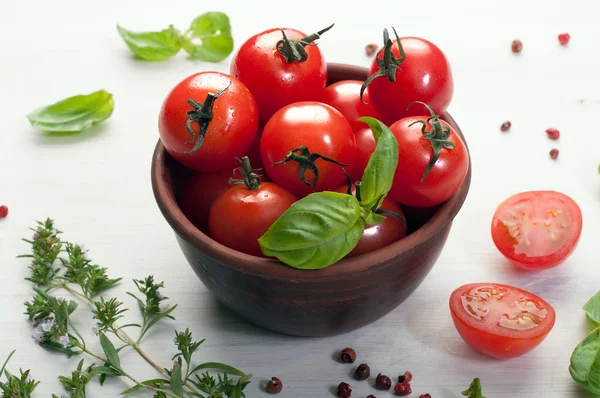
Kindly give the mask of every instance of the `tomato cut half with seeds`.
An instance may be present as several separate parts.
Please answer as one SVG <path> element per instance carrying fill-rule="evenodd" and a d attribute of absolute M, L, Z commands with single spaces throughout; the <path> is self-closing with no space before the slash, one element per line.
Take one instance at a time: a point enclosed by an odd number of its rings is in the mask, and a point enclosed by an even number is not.
<path fill-rule="evenodd" d="M 580 208 L 574 200 L 565 194 L 554 191 L 529 191 L 519 193 L 510 197 L 499 205 L 493 217 L 491 229 L 492 238 L 496 246 L 502 254 L 518 267 L 531 270 L 546 269 L 560 264 L 573 252 L 577 245 L 581 234 L 582 226 L 582 214 Z"/>
<path fill-rule="evenodd" d="M 502 359 L 517 357 L 531 351 L 544 340 L 555 324 L 555 312 L 551 305 L 541 298 L 531 293 L 516 287 L 494 283 L 474 283 L 461 286 L 452 293 L 450 299 L 450 308 L 453 321 L 458 332 L 465 342 L 477 351 L 492 357 Z"/>

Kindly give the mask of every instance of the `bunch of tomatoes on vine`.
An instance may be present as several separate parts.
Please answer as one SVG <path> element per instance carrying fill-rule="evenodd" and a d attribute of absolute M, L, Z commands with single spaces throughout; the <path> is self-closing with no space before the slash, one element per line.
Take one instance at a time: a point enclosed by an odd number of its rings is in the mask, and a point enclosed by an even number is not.
<path fill-rule="evenodd" d="M 388 127 L 398 145 L 397 161 L 389 177 L 389 186 L 371 206 L 379 217 L 366 219 L 360 239 L 342 257 L 355 256 L 376 250 L 403 238 L 408 230 L 406 212 L 434 208 L 452 196 L 464 181 L 469 165 L 468 152 L 460 136 L 441 117 L 450 103 L 453 93 L 453 79 L 450 64 L 441 50 L 430 41 L 415 37 L 399 37 L 393 29 L 394 39 L 385 28 L 383 46 L 374 54 L 367 80 L 344 80 L 328 83 L 328 70 L 324 55 L 316 42 L 331 29 L 333 25 L 309 35 L 298 30 L 275 28 L 258 33 L 245 41 L 232 60 L 229 74 L 206 71 L 189 76 L 174 87 L 164 101 L 159 118 L 160 137 L 166 150 L 175 160 L 195 171 L 182 188 L 179 199 L 180 207 L 190 221 L 216 241 L 235 250 L 257 256 L 267 256 L 258 241 L 280 217 L 302 199 L 315 193 L 331 191 L 360 197 L 360 183 L 377 145 L 371 126 L 360 118 L 371 118 Z"/>

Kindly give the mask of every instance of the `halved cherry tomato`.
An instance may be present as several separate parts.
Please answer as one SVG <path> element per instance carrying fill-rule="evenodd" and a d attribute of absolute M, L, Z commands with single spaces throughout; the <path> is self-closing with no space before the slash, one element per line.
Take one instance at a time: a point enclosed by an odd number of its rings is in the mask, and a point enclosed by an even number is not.
<path fill-rule="evenodd" d="M 376 148 L 376 142 L 372 132 L 371 128 L 367 126 L 355 132 L 356 144 L 356 155 L 353 172 L 352 171 L 351 178 L 352 182 L 361 181 L 365 170 L 372 155 Z"/>
<path fill-rule="evenodd" d="M 460 137 L 450 125 L 436 116 L 431 115 L 404 118 L 391 125 L 390 129 L 397 140 L 400 154 L 392 188 L 389 194 L 391 198 L 402 204 L 415 207 L 430 207 L 441 203 L 453 196 L 462 184 L 468 171 L 469 157 L 465 144 Z M 439 158 L 434 162 L 434 145 L 438 146 Z M 419 104 L 412 107 L 423 109 Z M 431 166 L 429 173 L 425 171 Z M 430 140 L 426 135 L 431 135 Z"/>
<path fill-rule="evenodd" d="M 217 198 L 211 207 L 209 215 L 209 233 L 214 240 L 232 249 L 252 255 L 264 257 L 259 245 L 258 240 L 271 226 L 297 199 L 292 193 L 273 183 L 263 182 L 252 172 L 248 162 L 244 167 L 245 179 L 249 184 L 240 183 L 233 186 Z"/>
<path fill-rule="evenodd" d="M 353 131 L 357 131 L 367 126 L 364 122 L 358 121 L 359 117 L 367 116 L 379 119 L 378 115 L 373 107 L 369 102 L 368 88 L 363 95 L 364 103 L 360 98 L 360 89 L 363 82 L 356 80 L 344 80 L 332 84 L 326 87 L 323 93 L 322 102 L 332 106 L 342 113 L 349 122 L 352 127 Z"/>
<path fill-rule="evenodd" d="M 351 252 L 346 255 L 346 257 L 353 257 L 377 250 L 393 243 L 405 237 L 407 233 L 407 227 L 403 212 L 395 202 L 386 197 L 379 209 L 394 213 L 398 218 L 388 214 L 383 214 L 387 219 L 376 225 L 366 225 L 362 236 L 357 244 Z M 348 185 L 343 185 L 334 190 L 337 192 L 347 193 Z M 352 189 L 353 196 L 357 191 L 353 184 Z"/>
<path fill-rule="evenodd" d="M 312 186 L 315 180 L 315 174 L 310 168 L 311 161 L 318 171 L 318 179 L 314 187 L 316 191 L 333 190 L 346 180 L 344 170 L 350 175 L 354 167 L 356 151 L 356 140 L 349 123 L 338 110 L 322 102 L 307 101 L 291 104 L 277 111 L 265 125 L 261 140 L 261 153 L 263 162 L 270 177 L 276 183 L 299 197 L 306 196 L 312 192 Z M 306 185 L 301 179 L 301 163 L 307 164 L 304 174 Z M 310 156 L 299 150 L 292 155 L 289 153 L 303 146 L 310 152 Z M 285 163 L 274 164 L 285 160 Z"/>
<path fill-rule="evenodd" d="M 580 208 L 574 200 L 565 194 L 554 191 L 530 191 L 519 193 L 508 198 L 499 205 L 493 217 L 491 233 L 494 243 L 501 253 L 515 265 L 521 268 L 533 270 L 550 268 L 561 263 L 573 252 L 577 245 L 582 231 L 582 214 Z"/>
<path fill-rule="evenodd" d="M 182 188 L 179 200 L 179 205 L 181 209 L 186 216 L 197 228 L 206 233 L 208 232 L 208 219 L 211 206 L 218 197 L 230 188 L 229 180 L 233 175 L 233 168 L 210 173 L 205 173 L 195 172 L 185 183 Z"/>
<path fill-rule="evenodd" d="M 219 72 L 201 72 L 190 76 L 176 85 L 166 97 L 159 114 L 159 131 L 161 140 L 167 152 L 180 163 L 201 172 L 211 172 L 235 167 L 235 158 L 243 156 L 255 139 L 258 127 L 258 111 L 255 100 L 246 86 L 236 78 Z M 202 142 L 201 125 L 208 123 Z M 208 104 L 212 101 L 211 109 L 202 109 L 202 105 Z M 195 101 L 194 107 L 189 101 Z"/>
<path fill-rule="evenodd" d="M 288 59 L 283 55 L 289 52 L 283 42 L 284 37 L 281 28 L 273 28 L 260 33 L 253 36 L 243 43 L 231 62 L 230 71 L 232 75 L 237 77 L 249 88 L 257 102 L 261 121 L 266 122 L 278 109 L 294 102 L 313 100 L 319 100 L 326 85 L 327 77 L 327 66 L 321 51 L 314 41 L 319 35 L 309 40 L 303 48 L 306 54 L 306 59 Z M 294 47 L 299 44 L 299 40 L 308 36 L 304 33 L 294 29 L 283 28 L 285 35 Z"/>
<path fill-rule="evenodd" d="M 471 347 L 480 352 L 489 356 L 502 359 L 517 357 L 531 351 L 543 341 L 555 324 L 555 312 L 551 305 L 541 298 L 529 292 L 512 286 L 494 283 L 473 283 L 461 286 L 452 293 L 449 301 L 452 318 L 459 334 Z"/>

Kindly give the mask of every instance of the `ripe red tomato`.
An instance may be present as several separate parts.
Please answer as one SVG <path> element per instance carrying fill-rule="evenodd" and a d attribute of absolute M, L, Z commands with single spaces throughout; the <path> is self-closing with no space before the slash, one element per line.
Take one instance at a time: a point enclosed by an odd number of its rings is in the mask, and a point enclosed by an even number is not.
<path fill-rule="evenodd" d="M 210 209 L 209 220 L 209 228 L 210 236 L 216 241 L 232 249 L 252 255 L 264 257 L 260 248 L 258 240 L 269 228 L 297 199 L 293 194 L 273 183 L 263 181 L 258 188 L 252 189 L 243 184 L 233 186 L 223 194 L 217 198 Z"/>
<path fill-rule="evenodd" d="M 259 129 L 256 137 L 252 145 L 248 151 L 247 151 L 245 156 L 247 156 L 252 165 L 255 170 L 260 170 L 257 172 L 260 176 L 262 181 L 271 181 L 268 175 L 265 167 L 263 163 L 260 151 L 260 143 L 262 136 L 262 132 L 265 126 L 261 123 L 259 123 Z"/>
<path fill-rule="evenodd" d="M 352 182 L 361 181 L 365 170 L 372 155 L 376 148 L 376 142 L 372 132 L 371 128 L 367 126 L 355 132 L 356 145 L 357 149 L 354 167 L 351 177 Z"/>
<path fill-rule="evenodd" d="M 356 148 L 355 136 L 348 122 L 339 111 L 330 106 L 319 102 L 307 101 L 288 105 L 275 113 L 265 126 L 261 140 L 261 153 L 263 162 L 270 177 L 274 182 L 300 197 L 312 193 L 312 187 L 301 181 L 301 162 L 312 162 L 318 171 L 318 179 L 315 185 L 316 191 L 333 190 L 346 180 L 344 170 L 350 175 L 354 167 Z M 307 183 L 313 185 L 315 177 L 308 164 L 304 174 Z M 304 145 L 312 155 L 310 156 L 297 151 L 291 156 L 287 156 L 290 152 Z M 348 166 L 341 166 L 321 158 L 314 158 L 317 154 Z M 284 164 L 274 164 L 285 159 L 291 159 Z"/>
<path fill-rule="evenodd" d="M 472 283 L 460 287 L 452 293 L 449 301 L 451 313 L 456 329 L 465 342 L 477 351 L 495 358 L 503 359 L 516 357 L 531 351 L 543 341 L 555 324 L 555 312 L 551 305 L 539 297 L 529 292 L 515 287 L 493 283 Z"/>
<path fill-rule="evenodd" d="M 406 236 L 407 232 L 407 227 L 403 212 L 397 204 L 390 199 L 386 197 L 379 209 L 381 209 L 392 212 L 402 219 L 402 220 L 390 215 L 384 215 L 387 219 L 376 225 L 366 225 L 362 236 L 357 244 L 351 252 L 346 255 L 346 257 L 353 257 L 377 250 L 393 243 Z M 348 185 L 343 185 L 334 190 L 337 192 L 347 193 Z M 352 193 L 355 194 L 357 190 L 353 184 Z"/>
<path fill-rule="evenodd" d="M 561 263 L 573 252 L 577 245 L 582 231 L 582 214 L 580 208 L 574 200 L 565 194 L 554 191 L 530 191 L 519 193 L 508 198 L 499 205 L 493 217 L 491 233 L 494 243 L 500 252 L 514 264 L 521 268 L 533 270 L 550 268 Z"/>
<path fill-rule="evenodd" d="M 210 208 L 215 200 L 222 194 L 230 188 L 229 178 L 233 176 L 233 169 L 226 169 L 220 171 L 209 173 L 205 173 L 195 172 L 185 183 L 182 188 L 179 200 L 179 205 L 181 209 L 186 216 L 197 228 L 206 233 L 208 232 L 208 220 Z"/>
<path fill-rule="evenodd" d="M 276 111 L 284 106 L 295 102 L 320 99 L 326 85 L 327 77 L 326 63 L 319 47 L 315 45 L 308 45 L 301 47 L 307 56 L 304 61 L 294 60 L 290 61 L 278 50 L 285 48 L 280 43 L 283 39 L 282 31 L 279 27 L 265 31 L 253 36 L 242 45 L 231 62 L 230 73 L 247 85 L 257 102 L 261 121 L 266 122 Z M 283 30 L 286 36 L 295 45 L 307 35 L 297 30 L 287 28 Z"/>
<path fill-rule="evenodd" d="M 430 207 L 446 201 L 458 190 L 465 178 L 468 171 L 469 161 L 468 152 L 462 140 L 448 123 L 436 117 L 431 119 L 429 116 L 406 117 L 391 125 L 390 129 L 397 139 L 401 153 L 395 175 L 393 185 L 389 194 L 391 198 L 402 204 L 415 207 Z M 440 157 L 433 164 L 434 156 L 434 147 L 444 144 L 437 148 Z M 435 139 L 431 141 L 426 136 L 431 135 Z M 426 171 L 431 164 L 430 170 L 426 175 Z M 452 144 L 454 149 L 449 148 Z"/>
<path fill-rule="evenodd" d="M 190 76 L 175 86 L 167 96 L 160 111 L 159 120 L 159 131 L 161 139 L 168 153 L 179 162 L 193 169 L 204 172 L 210 172 L 235 167 L 235 158 L 243 156 L 253 143 L 258 127 L 258 111 L 255 100 L 246 86 L 236 78 L 219 72 L 202 72 Z M 202 117 L 201 112 L 189 103 L 190 99 L 201 105 L 214 101 L 212 121 Z M 201 122 L 208 122 L 203 142 L 199 139 Z M 226 90 L 215 99 L 214 95 L 222 90 Z M 210 92 L 212 99 L 207 98 Z M 200 142 L 200 147 L 195 149 Z M 187 127 L 191 129 L 192 135 Z"/>
<path fill-rule="evenodd" d="M 326 87 L 322 96 L 322 102 L 332 106 L 342 113 L 350 123 L 355 132 L 367 126 L 364 122 L 358 121 L 357 119 L 364 116 L 368 116 L 380 119 L 373 107 L 369 102 L 368 88 L 363 95 L 364 103 L 360 97 L 360 89 L 363 82 L 356 80 L 344 80 L 332 84 Z"/>
<path fill-rule="evenodd" d="M 404 37 L 400 39 L 405 54 L 404 59 L 399 65 L 399 69 L 392 65 L 388 66 L 389 74 L 395 77 L 395 82 L 390 82 L 388 75 L 382 75 L 374 79 L 368 86 L 370 99 L 374 108 L 381 117 L 383 122 L 389 125 L 404 117 L 421 115 L 421 109 L 414 107 L 406 109 L 409 104 L 414 101 L 421 101 L 429 104 L 436 114 L 440 114 L 444 112 L 450 103 L 453 95 L 453 78 L 449 62 L 441 50 L 435 45 L 429 41 L 418 37 Z M 370 76 L 381 70 L 378 62 L 383 62 L 384 56 L 384 51 L 380 50 L 374 58 L 369 71 Z M 396 58 L 401 58 L 396 39 L 390 49 Z"/>

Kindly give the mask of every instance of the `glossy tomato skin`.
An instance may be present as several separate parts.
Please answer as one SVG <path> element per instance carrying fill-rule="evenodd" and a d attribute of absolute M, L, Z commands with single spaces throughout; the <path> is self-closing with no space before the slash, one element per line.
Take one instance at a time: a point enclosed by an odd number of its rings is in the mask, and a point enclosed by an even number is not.
<path fill-rule="evenodd" d="M 190 76 L 175 86 L 167 96 L 162 105 L 159 116 L 159 131 L 162 143 L 169 154 L 179 162 L 190 168 L 203 172 L 209 172 L 236 167 L 236 157 L 241 157 L 250 147 L 256 136 L 258 125 L 258 111 L 255 100 L 246 86 L 236 78 L 219 72 L 201 72 Z M 204 103 L 208 93 L 216 93 L 226 87 L 231 80 L 231 84 L 224 94 L 215 100 L 213 111 L 214 115 L 208 126 L 203 144 L 197 151 L 187 154 L 194 146 L 194 142 L 187 143 L 192 139 L 185 125 L 188 119 L 186 112 L 194 109 L 187 102 L 190 98 L 200 103 Z M 199 130 L 198 123 L 194 122 L 191 126 L 197 137 Z"/>
<path fill-rule="evenodd" d="M 211 206 L 218 197 L 230 188 L 229 180 L 233 175 L 233 169 L 226 169 L 220 171 L 209 173 L 205 173 L 195 172 L 183 185 L 179 200 L 179 206 L 188 219 L 199 229 L 208 234 L 208 219 Z"/>
<path fill-rule="evenodd" d="M 497 208 L 493 217 L 491 232 L 494 243 L 500 252 L 517 267 L 528 270 L 539 270 L 554 267 L 565 261 L 573 252 L 578 244 L 582 229 L 582 213 L 580 208 L 572 198 L 563 193 L 554 191 L 528 191 L 513 195 L 501 203 Z"/>
<path fill-rule="evenodd" d="M 450 103 L 453 95 L 454 85 L 450 64 L 443 52 L 434 44 L 427 40 L 416 37 L 405 37 L 400 38 L 405 54 L 405 59 L 400 65 L 401 70 L 396 69 L 395 82 L 390 82 L 387 76 L 376 77 L 368 87 L 371 102 L 374 108 L 388 126 L 396 121 L 408 116 L 416 116 L 421 114 L 422 109 L 417 106 L 407 107 L 412 101 L 421 101 L 427 103 L 438 115 L 444 112 Z M 380 70 L 375 60 L 384 58 L 381 49 L 374 58 L 370 67 L 369 76 Z M 392 50 L 396 57 L 401 56 L 395 39 Z"/>
<path fill-rule="evenodd" d="M 390 199 L 386 197 L 383 202 L 380 208 L 381 209 L 393 212 L 403 219 L 404 221 L 398 219 L 392 216 L 384 215 L 387 219 L 376 225 L 366 225 L 361 238 L 355 247 L 346 257 L 353 257 L 374 251 L 389 245 L 401 239 L 407 235 L 407 225 L 405 221 L 403 212 L 397 204 Z M 348 185 L 343 185 L 334 190 L 337 192 L 347 193 Z M 355 196 L 356 189 L 353 184 L 352 191 Z"/>
<path fill-rule="evenodd" d="M 306 146 L 311 153 L 317 153 L 345 165 L 344 170 L 350 175 L 354 167 L 356 152 L 356 140 L 349 123 L 340 112 L 327 104 L 311 101 L 289 104 L 275 113 L 265 126 L 262 135 L 260 149 L 263 163 L 271 179 L 276 183 L 299 197 L 305 196 L 312 193 L 312 188 L 304 184 L 300 178 L 300 164 L 294 161 L 271 166 L 275 163 L 284 159 L 289 152 L 301 146 Z M 316 191 L 332 190 L 336 188 L 346 180 L 341 166 L 318 158 L 314 163 L 320 173 L 316 186 Z M 305 174 L 306 180 L 311 184 L 314 179 L 314 174 L 308 169 Z"/>
<path fill-rule="evenodd" d="M 326 87 L 323 93 L 322 102 L 332 106 L 342 113 L 346 118 L 355 132 L 367 126 L 366 123 L 356 120 L 366 116 L 379 119 L 380 118 L 370 102 L 368 87 L 363 95 L 364 103 L 360 98 L 360 91 L 363 81 L 353 80 L 344 80 L 332 84 Z"/>
<path fill-rule="evenodd" d="M 420 181 L 433 155 L 433 151 L 430 141 L 426 139 L 422 133 L 422 124 L 409 125 L 418 119 L 426 122 L 429 116 L 403 118 L 391 125 L 390 129 L 397 140 L 400 153 L 393 184 L 389 194 L 395 201 L 405 205 L 424 208 L 439 204 L 450 198 L 462 184 L 468 171 L 469 163 L 469 155 L 464 143 L 449 124 L 440 119 L 442 125 L 449 127 L 451 132 L 448 140 L 454 143 L 454 150 L 442 148 L 439 158 L 423 182 Z M 427 123 L 426 131 L 431 130 L 431 125 Z"/>
<path fill-rule="evenodd" d="M 353 172 L 352 171 L 351 178 L 352 182 L 361 181 L 365 170 L 372 155 L 376 148 L 376 142 L 370 127 L 365 127 L 355 132 L 356 146 L 356 155 Z"/>
<path fill-rule="evenodd" d="M 450 310 L 456 329 L 465 342 L 477 351 L 497 359 L 505 359 L 517 357 L 526 354 L 536 347 L 544 340 L 555 324 L 556 314 L 551 305 L 541 298 L 527 291 L 511 286 L 494 283 L 474 283 L 460 286 L 450 296 Z M 466 309 L 468 305 L 480 304 L 479 296 L 476 292 L 482 289 L 504 292 L 504 297 L 497 301 L 489 308 L 489 312 L 480 319 Z M 533 312 L 540 323 L 536 325 L 529 317 Z M 533 307 L 526 304 L 516 304 L 521 298 L 526 303 L 533 303 Z M 475 301 L 467 302 L 466 296 L 474 297 Z M 516 323 L 517 317 L 522 322 L 520 327 Z M 495 300 L 493 295 L 487 300 Z M 509 320 L 509 317 L 516 317 L 515 320 Z M 503 319 L 503 314 L 509 316 Z M 475 312 L 478 317 L 482 314 Z M 488 293 L 483 293 L 486 298 Z"/>
<path fill-rule="evenodd" d="M 320 99 L 327 82 L 327 70 L 325 60 L 318 46 L 314 45 L 305 47 L 308 57 L 307 61 L 301 62 L 295 61 L 291 64 L 278 52 L 276 45 L 283 37 L 280 27 L 267 30 L 249 38 L 240 48 L 231 62 L 230 73 L 242 81 L 249 88 L 257 102 L 261 121 L 266 122 L 279 109 L 284 106 L 295 102 Z M 284 32 L 289 39 L 296 40 L 306 37 L 304 33 L 294 29 L 283 28 Z"/>
<path fill-rule="evenodd" d="M 242 184 L 234 186 L 218 197 L 211 207 L 209 217 L 209 232 L 211 237 L 218 242 L 232 249 L 252 255 L 264 257 L 260 248 L 258 240 L 268 229 L 297 199 L 293 194 L 273 183 L 267 182 L 262 182 L 259 188 L 251 190 Z"/>

